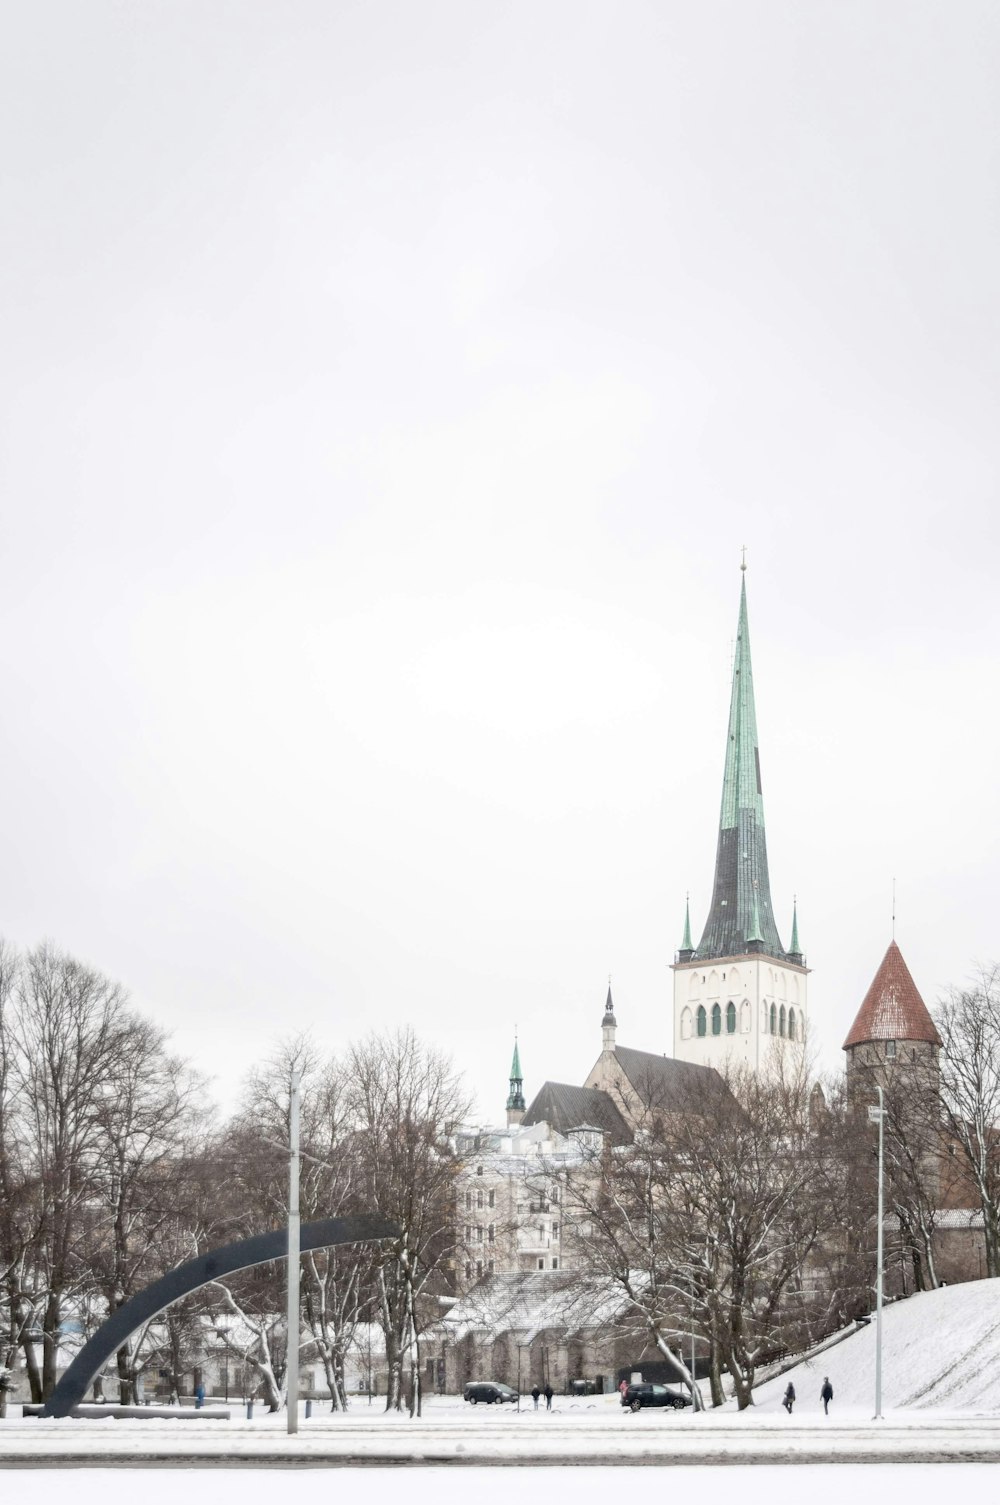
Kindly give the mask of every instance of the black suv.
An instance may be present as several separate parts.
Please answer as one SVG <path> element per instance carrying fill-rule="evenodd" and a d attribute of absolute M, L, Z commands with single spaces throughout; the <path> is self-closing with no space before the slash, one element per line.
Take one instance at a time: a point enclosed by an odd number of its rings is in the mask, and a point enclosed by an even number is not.
<path fill-rule="evenodd" d="M 474 1405 L 481 1402 L 488 1404 L 501 1404 L 505 1402 L 516 1402 L 518 1398 L 518 1392 L 507 1385 L 497 1382 L 472 1382 L 467 1384 L 464 1389 L 464 1400 Z"/>
<path fill-rule="evenodd" d="M 621 1404 L 634 1412 L 646 1407 L 666 1407 L 676 1409 L 682 1409 L 691 1404 L 690 1396 L 680 1391 L 672 1389 L 664 1385 L 649 1383 L 630 1384 L 621 1394 Z"/>

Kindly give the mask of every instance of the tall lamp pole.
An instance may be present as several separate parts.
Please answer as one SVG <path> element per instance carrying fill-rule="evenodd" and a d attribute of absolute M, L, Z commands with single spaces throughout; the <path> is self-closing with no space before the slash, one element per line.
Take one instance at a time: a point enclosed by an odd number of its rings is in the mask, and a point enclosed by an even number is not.
<path fill-rule="evenodd" d="M 300 1071 L 292 1071 L 290 1082 L 289 1131 L 289 1196 L 287 1276 L 287 1348 L 286 1365 L 287 1387 L 287 1429 L 290 1436 L 298 1432 L 299 1352 L 300 1274 L 299 1145 L 299 1102 L 301 1075 Z"/>
<path fill-rule="evenodd" d="M 877 1268 L 876 1291 L 876 1359 L 875 1382 L 875 1419 L 882 1419 L 882 1319 L 883 1297 L 883 1211 L 884 1189 L 883 1181 L 884 1119 L 884 1098 L 882 1086 L 876 1086 L 879 1102 L 878 1108 L 868 1107 L 869 1120 L 878 1122 L 878 1186 L 877 1209 Z"/>

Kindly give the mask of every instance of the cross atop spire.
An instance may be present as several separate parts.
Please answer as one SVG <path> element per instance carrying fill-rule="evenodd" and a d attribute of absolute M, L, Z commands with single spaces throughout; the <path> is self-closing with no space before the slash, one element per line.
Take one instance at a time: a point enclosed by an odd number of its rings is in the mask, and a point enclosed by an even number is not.
<path fill-rule="evenodd" d="M 744 554 L 730 707 L 712 905 L 701 940 L 694 954 L 697 960 L 744 954 L 751 948 L 781 960 L 786 958 L 774 919 L 770 893 L 746 593 Z"/>

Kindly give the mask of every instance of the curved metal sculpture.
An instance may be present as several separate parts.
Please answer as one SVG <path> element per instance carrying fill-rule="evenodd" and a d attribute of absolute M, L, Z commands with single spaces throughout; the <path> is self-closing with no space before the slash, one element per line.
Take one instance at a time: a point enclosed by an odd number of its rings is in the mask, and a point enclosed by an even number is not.
<path fill-rule="evenodd" d="M 288 1257 L 288 1230 L 284 1228 L 234 1242 L 183 1263 L 141 1291 L 110 1316 L 84 1346 L 62 1376 L 40 1414 L 47 1417 L 67 1417 L 84 1400 L 89 1385 L 113 1355 L 137 1329 L 169 1305 L 212 1281 L 252 1266 Z M 399 1237 L 398 1225 L 371 1214 L 315 1221 L 301 1226 L 300 1247 L 302 1252 L 338 1244 L 368 1242 Z"/>

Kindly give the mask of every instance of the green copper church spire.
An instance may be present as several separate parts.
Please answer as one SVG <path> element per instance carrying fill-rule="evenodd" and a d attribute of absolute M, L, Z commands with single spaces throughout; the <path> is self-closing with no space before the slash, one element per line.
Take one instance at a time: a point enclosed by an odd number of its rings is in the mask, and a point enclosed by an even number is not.
<path fill-rule="evenodd" d="M 791 940 L 789 950 L 791 954 L 801 954 L 801 947 L 799 941 L 797 915 L 797 899 L 793 899 L 793 921 L 791 935 Z"/>
<path fill-rule="evenodd" d="M 509 1081 L 509 1093 L 506 1105 L 508 1112 L 508 1123 L 512 1112 L 522 1114 L 525 1110 L 525 1100 L 523 1094 L 523 1079 L 519 1057 L 518 1044 L 516 1034 Z"/>
<path fill-rule="evenodd" d="M 752 940 L 753 948 L 781 960 L 785 958 L 774 919 L 770 893 L 748 617 L 744 562 L 735 650 L 712 905 L 705 929 L 694 955 L 698 961 L 746 953 Z"/>
<path fill-rule="evenodd" d="M 686 895 L 685 918 L 682 945 L 681 949 L 689 952 L 693 951 L 690 923 L 690 916 L 689 895 Z"/>

